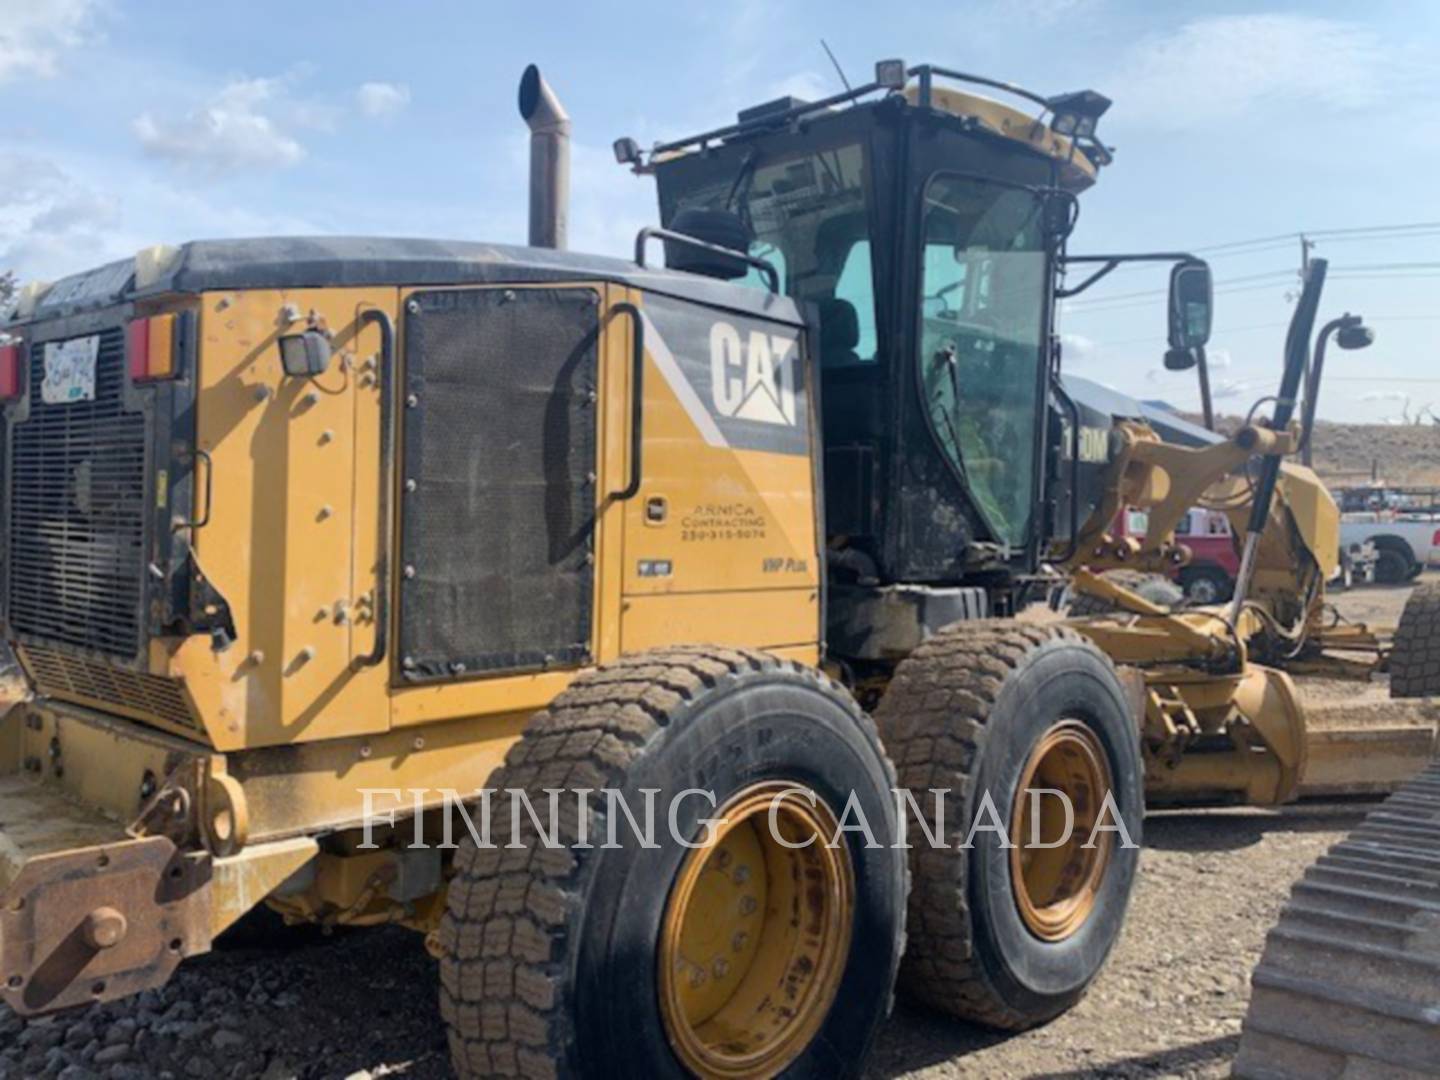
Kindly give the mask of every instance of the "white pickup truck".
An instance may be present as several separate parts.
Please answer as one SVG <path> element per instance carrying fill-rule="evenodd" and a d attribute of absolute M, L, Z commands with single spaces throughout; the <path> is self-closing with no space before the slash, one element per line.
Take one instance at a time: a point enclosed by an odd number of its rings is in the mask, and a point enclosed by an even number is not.
<path fill-rule="evenodd" d="M 1366 542 L 1373 544 L 1376 555 L 1374 578 L 1377 583 L 1399 584 L 1418 576 L 1429 563 L 1440 560 L 1440 515 L 1429 513 L 1408 514 L 1393 511 L 1347 513 L 1342 515 L 1340 534 L 1342 552 L 1360 550 Z"/>

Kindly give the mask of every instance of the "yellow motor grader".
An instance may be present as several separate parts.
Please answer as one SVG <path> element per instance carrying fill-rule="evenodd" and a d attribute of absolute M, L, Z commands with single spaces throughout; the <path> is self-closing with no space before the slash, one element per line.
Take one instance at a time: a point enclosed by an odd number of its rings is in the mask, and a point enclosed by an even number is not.
<path fill-rule="evenodd" d="M 322 925 L 413 926 L 440 960 L 442 1009 L 458 1074 L 756 1077 L 853 1075 L 886 1012 L 894 984 L 960 1018 L 1016 1030 L 1054 1017 L 1081 997 L 1118 937 L 1136 871 L 1146 800 L 1282 802 L 1316 777 L 1331 785 L 1390 784 L 1434 738 L 1423 722 L 1325 756 L 1288 671 L 1364 676 L 1387 661 L 1379 637 L 1326 622 L 1322 585 L 1335 559 L 1335 507 L 1311 473 L 1279 462 L 1298 440 L 1287 419 L 1319 302 L 1320 268 L 1305 283 L 1275 416 L 1227 438 L 1062 375 L 1056 311 L 1069 275 L 1136 257 L 1069 254 L 1078 196 L 1112 158 L 1094 132 L 1108 100 L 1090 91 L 1051 97 L 942 67 L 883 62 L 872 82 L 818 102 L 770 101 L 717 129 L 649 149 L 618 140 L 619 161 L 657 178 L 663 227 L 642 230 L 633 261 L 565 252 L 568 117 L 533 66 L 521 81 L 520 110 L 532 129 L 531 245 L 336 237 L 204 241 L 157 249 L 23 292 L 0 349 L 3 447 L 1 612 L 32 695 L 0 720 L 0 998 L 28 1016 L 154 988 L 257 905 Z M 1241 527 L 1247 566 L 1230 609 L 1161 610 L 1102 573 L 1184 562 L 1172 523 L 1197 499 L 1226 508 Z M 1135 256 L 1173 263 L 1169 326 L 1174 365 L 1203 364 L 1211 292 L 1205 264 L 1184 254 Z M 1063 570 L 1117 610 L 1065 623 L 1015 619 Z M 1149 507 L 1153 525 L 1143 546 L 1113 539 L 1107 524 L 1126 506 Z"/>

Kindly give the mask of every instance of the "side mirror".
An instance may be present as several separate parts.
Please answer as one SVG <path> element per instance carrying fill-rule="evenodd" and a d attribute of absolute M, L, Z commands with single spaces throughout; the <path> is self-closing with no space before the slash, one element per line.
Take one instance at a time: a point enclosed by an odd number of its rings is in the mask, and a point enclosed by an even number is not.
<path fill-rule="evenodd" d="M 1209 342 L 1212 322 L 1213 288 L 1210 270 L 1206 263 L 1199 261 L 1178 263 L 1172 270 L 1169 293 L 1168 338 L 1171 349 L 1191 349 L 1204 347 Z"/>
<path fill-rule="evenodd" d="M 279 343 L 282 366 L 287 377 L 315 377 L 325 372 L 331 357 L 331 344 L 325 334 L 317 330 L 308 329 L 300 333 L 280 336 Z"/>
<path fill-rule="evenodd" d="M 1374 331 L 1367 326 L 1358 323 L 1351 326 L 1344 326 L 1337 332 L 1336 341 L 1340 348 L 1347 350 L 1363 349 L 1372 344 L 1375 338 Z"/>

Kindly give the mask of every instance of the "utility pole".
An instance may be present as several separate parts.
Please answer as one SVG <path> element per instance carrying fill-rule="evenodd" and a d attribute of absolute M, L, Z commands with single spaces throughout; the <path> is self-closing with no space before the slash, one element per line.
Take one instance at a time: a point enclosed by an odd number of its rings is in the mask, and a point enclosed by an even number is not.
<path fill-rule="evenodd" d="M 1308 277 L 1310 265 L 1310 254 L 1315 244 L 1303 232 L 1298 234 L 1301 260 L 1299 275 L 1300 285 L 1297 295 L 1303 294 Z M 1307 343 L 1307 354 L 1303 364 L 1301 385 L 1302 391 L 1308 400 L 1310 389 L 1311 359 L 1309 355 Z M 1307 444 L 1306 451 L 1307 458 L 1309 453 L 1309 448 Z M 1307 400 L 1306 407 L 1310 407 Z"/>

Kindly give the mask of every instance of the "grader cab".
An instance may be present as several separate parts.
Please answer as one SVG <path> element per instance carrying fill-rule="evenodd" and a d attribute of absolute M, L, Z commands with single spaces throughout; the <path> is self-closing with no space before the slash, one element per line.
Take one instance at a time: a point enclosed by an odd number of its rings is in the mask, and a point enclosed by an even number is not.
<path fill-rule="evenodd" d="M 25 292 L 0 351 L 4 420 L 4 623 L 33 693 L 0 723 L 0 995 L 24 1015 L 114 998 L 156 985 L 261 902 L 299 923 L 414 926 L 439 958 L 453 1063 L 460 1074 L 832 1075 L 856 1071 L 886 1009 L 898 969 L 909 992 L 957 1016 L 1012 1030 L 1056 1016 L 1081 996 L 1116 941 L 1136 869 L 1146 790 L 1192 801 L 1279 801 L 1295 793 L 1309 735 L 1284 663 L 1318 663 L 1335 635 L 1319 623 L 1332 505 L 1311 474 L 1271 468 L 1294 443 L 1283 417 L 1229 439 L 1060 380 L 1055 320 L 1079 194 L 1111 157 L 1094 135 L 1106 99 L 1089 92 L 1050 98 L 953 71 L 885 62 L 873 83 L 819 103 L 770 103 L 724 128 L 643 152 L 621 139 L 617 156 L 658 180 L 663 228 L 642 231 L 635 261 L 563 252 L 568 119 L 533 67 L 521 82 L 520 109 L 533 128 L 531 246 L 354 238 L 229 240 L 162 248 Z M 1103 534 L 1118 500 L 1149 506 L 1160 523 L 1187 485 L 1252 508 L 1250 574 L 1231 613 L 1159 611 L 1090 571 L 1185 556 L 1163 523 L 1132 551 Z M 1176 363 L 1204 363 L 1209 273 L 1191 256 L 1157 254 L 1177 266 L 1170 313 Z M 1054 583 L 1057 565 L 1115 602 L 1118 613 L 1069 625 L 1009 618 Z M 979 83 L 1024 99 L 1039 115 L 939 84 Z M 1371 654 L 1346 674 L 1384 662 L 1383 642 L 1362 632 L 1340 643 Z M 1037 789 L 1065 796 L 1071 828 L 1031 797 Z M 1399 741 L 1411 753 L 1434 734 L 1419 721 Z"/>

